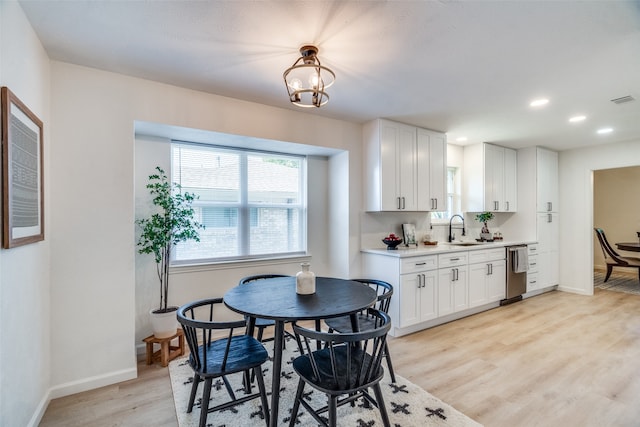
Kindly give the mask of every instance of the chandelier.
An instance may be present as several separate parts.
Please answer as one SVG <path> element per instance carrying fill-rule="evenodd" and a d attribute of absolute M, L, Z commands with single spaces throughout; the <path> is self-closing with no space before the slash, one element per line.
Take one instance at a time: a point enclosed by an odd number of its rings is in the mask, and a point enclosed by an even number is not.
<path fill-rule="evenodd" d="M 283 75 L 290 101 L 294 104 L 301 107 L 319 107 L 325 105 L 329 100 L 329 96 L 325 90 L 333 84 L 335 80 L 335 73 L 330 69 L 322 65 L 317 57 L 318 47 L 311 45 L 305 45 L 300 48 L 301 57 L 290 67 L 285 71 Z"/>

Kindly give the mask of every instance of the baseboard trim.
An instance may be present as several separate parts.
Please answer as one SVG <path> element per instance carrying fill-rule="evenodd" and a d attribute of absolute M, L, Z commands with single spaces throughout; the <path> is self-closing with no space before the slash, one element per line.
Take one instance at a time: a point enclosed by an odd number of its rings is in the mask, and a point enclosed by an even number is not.
<path fill-rule="evenodd" d="M 137 378 L 137 367 L 134 367 L 105 374 L 70 382 L 52 387 L 49 392 L 49 400 L 77 393 L 94 389 L 132 379 Z"/>
<path fill-rule="evenodd" d="M 42 419 L 51 400 L 51 389 L 49 389 L 38 405 L 30 420 L 27 425 L 29 427 L 37 427 L 40 423 Z"/>

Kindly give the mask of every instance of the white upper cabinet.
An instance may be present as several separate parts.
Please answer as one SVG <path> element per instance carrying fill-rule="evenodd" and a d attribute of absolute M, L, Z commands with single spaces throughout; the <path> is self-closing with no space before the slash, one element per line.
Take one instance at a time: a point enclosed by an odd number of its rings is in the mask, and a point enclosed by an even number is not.
<path fill-rule="evenodd" d="M 490 144 L 484 143 L 464 147 L 464 196 L 465 204 L 464 211 L 471 212 L 489 211 L 494 212 L 515 212 L 517 208 L 517 159 L 515 150 Z"/>
<path fill-rule="evenodd" d="M 446 204 L 446 138 L 444 134 L 424 129 L 417 128 L 417 163 L 418 211 L 444 211 L 447 209 Z"/>
<path fill-rule="evenodd" d="M 558 212 L 559 207 L 558 202 L 558 154 L 557 152 L 538 147 L 537 146 L 536 151 L 537 162 L 536 160 L 537 192 L 537 212 Z"/>
<path fill-rule="evenodd" d="M 365 196 L 365 210 L 370 211 L 422 211 L 445 210 L 446 192 L 446 138 L 444 134 L 382 119 L 378 119 L 364 125 L 363 131 L 364 145 L 364 171 L 366 191 Z"/>

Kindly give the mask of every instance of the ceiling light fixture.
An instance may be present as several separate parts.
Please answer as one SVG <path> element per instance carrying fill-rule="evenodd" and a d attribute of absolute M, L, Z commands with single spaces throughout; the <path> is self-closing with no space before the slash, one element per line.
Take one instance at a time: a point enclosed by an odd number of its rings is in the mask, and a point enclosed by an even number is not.
<path fill-rule="evenodd" d="M 465 142 L 469 139 L 466 137 L 459 137 L 455 140 L 458 142 Z"/>
<path fill-rule="evenodd" d="M 531 107 L 537 107 L 545 105 L 550 101 L 547 99 L 538 99 L 533 101 L 530 104 Z"/>
<path fill-rule="evenodd" d="M 600 128 L 602 129 L 598 129 L 597 132 L 599 134 L 607 134 L 613 132 L 613 129 L 611 128 Z"/>
<path fill-rule="evenodd" d="M 574 123 L 584 121 L 586 118 L 586 116 L 582 115 L 578 116 L 570 117 L 569 122 Z"/>
<path fill-rule="evenodd" d="M 305 45 L 300 48 L 301 57 L 290 67 L 284 72 L 283 76 L 288 93 L 290 101 L 294 104 L 301 107 L 319 107 L 325 105 L 329 100 L 329 95 L 324 91 L 334 83 L 335 79 L 335 73 L 330 69 L 322 65 L 317 57 L 318 47 L 311 45 Z"/>

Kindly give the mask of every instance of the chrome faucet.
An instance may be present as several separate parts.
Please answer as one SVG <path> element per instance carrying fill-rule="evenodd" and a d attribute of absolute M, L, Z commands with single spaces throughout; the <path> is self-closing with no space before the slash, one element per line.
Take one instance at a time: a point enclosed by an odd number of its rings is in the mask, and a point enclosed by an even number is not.
<path fill-rule="evenodd" d="M 459 215 L 460 214 L 456 214 L 451 217 L 449 225 L 449 229 L 448 242 L 452 242 L 455 238 L 455 237 L 452 233 L 452 222 L 455 217 L 459 217 L 462 221 L 462 236 L 465 236 L 465 231 L 464 220 L 463 216 Z"/>

